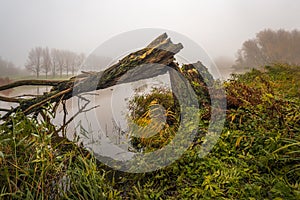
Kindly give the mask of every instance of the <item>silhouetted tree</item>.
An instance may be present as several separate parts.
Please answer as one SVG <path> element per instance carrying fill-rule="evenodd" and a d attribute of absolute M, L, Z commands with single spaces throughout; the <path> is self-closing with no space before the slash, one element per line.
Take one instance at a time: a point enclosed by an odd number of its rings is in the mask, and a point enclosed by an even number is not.
<path fill-rule="evenodd" d="M 52 49 L 51 51 L 51 55 L 52 71 L 52 77 L 55 78 L 56 76 L 57 69 L 59 62 L 59 50 L 57 49 Z"/>
<path fill-rule="evenodd" d="M 50 52 L 48 48 L 49 47 L 47 47 L 43 49 L 42 54 L 42 58 L 43 62 L 42 64 L 42 68 L 44 71 L 46 76 L 46 80 L 48 77 L 48 72 L 50 72 L 52 63 L 51 61 L 51 57 Z"/>
<path fill-rule="evenodd" d="M 36 73 L 36 77 L 39 78 L 40 74 L 40 72 L 42 64 L 42 57 L 43 51 L 42 47 L 36 47 L 32 49 L 31 49 L 29 53 L 27 62 L 25 66 L 26 68 L 27 69 L 35 73 Z"/>
<path fill-rule="evenodd" d="M 85 59 L 85 55 L 83 53 L 75 55 L 75 61 L 73 65 L 72 66 L 72 74 L 74 77 L 75 73 L 75 70 L 78 70 L 79 68 L 83 63 Z"/>
<path fill-rule="evenodd" d="M 64 51 L 65 67 L 66 73 L 68 77 L 70 70 L 73 70 L 74 68 L 76 56 L 76 54 L 70 51 Z"/>
<path fill-rule="evenodd" d="M 46 77 L 47 78 L 48 78 L 48 74 L 52 71 L 52 77 L 55 77 L 58 70 L 61 78 L 62 76 L 65 71 L 68 76 L 71 71 L 73 76 L 75 74 L 75 70 L 77 70 L 84 60 L 86 55 L 82 54 L 78 54 L 68 50 L 51 49 L 51 52 L 48 47 L 44 48 L 40 47 L 37 47 L 32 49 L 29 53 L 28 58 L 26 65 L 26 68 L 30 71 L 36 73 L 38 79 L 39 77 L 41 72 L 45 73 Z"/>

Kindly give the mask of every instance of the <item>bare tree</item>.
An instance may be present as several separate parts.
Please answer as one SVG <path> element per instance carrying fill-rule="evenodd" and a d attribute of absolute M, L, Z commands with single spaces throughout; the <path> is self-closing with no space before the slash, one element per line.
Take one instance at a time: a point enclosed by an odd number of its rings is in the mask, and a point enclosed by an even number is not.
<path fill-rule="evenodd" d="M 75 70 L 77 70 L 83 62 L 85 58 L 85 55 L 83 54 L 77 54 L 73 52 L 69 51 L 64 51 L 65 67 L 65 68 L 67 75 L 68 76 L 71 71 L 72 75 L 76 74 L 75 73 Z"/>
<path fill-rule="evenodd" d="M 72 74 L 74 77 L 75 73 L 75 70 L 78 70 L 79 68 L 83 63 L 85 59 L 85 55 L 82 53 L 75 56 L 74 64 L 72 66 Z"/>
<path fill-rule="evenodd" d="M 51 49 L 51 52 L 48 47 L 44 48 L 40 47 L 35 47 L 37 48 L 34 48 L 30 51 L 28 56 L 28 60 L 26 64 L 26 68 L 30 71 L 36 73 L 38 78 L 40 76 L 41 72 L 45 73 L 47 79 L 49 74 L 52 70 L 52 77 L 55 77 L 57 72 L 59 72 L 61 78 L 65 72 L 66 73 L 68 77 L 71 71 L 72 75 L 74 75 L 76 71 L 83 62 L 85 59 L 85 55 L 83 54 L 77 54 L 71 51 L 67 50 Z"/>
<path fill-rule="evenodd" d="M 61 50 L 57 50 L 57 62 L 58 60 L 57 64 L 58 63 L 60 78 L 62 77 L 62 76 L 65 64 L 64 53 L 65 52 Z"/>
<path fill-rule="evenodd" d="M 51 49 L 51 55 L 52 71 L 52 77 L 55 78 L 56 76 L 57 69 L 59 61 L 59 50 L 57 49 Z"/>
<path fill-rule="evenodd" d="M 69 51 L 65 50 L 67 51 L 64 51 L 65 67 L 66 72 L 67 76 L 68 76 L 71 69 L 69 69 L 73 67 L 72 66 L 74 63 L 75 58 L 75 54 L 73 52 Z"/>
<path fill-rule="evenodd" d="M 42 64 L 42 55 L 43 51 L 42 47 L 36 47 L 32 49 L 31 49 L 29 53 L 27 62 L 25 66 L 28 70 L 33 72 L 36 73 L 36 77 L 39 78 Z"/>
<path fill-rule="evenodd" d="M 73 52 L 66 50 L 57 50 L 57 63 L 59 68 L 60 76 L 61 78 L 63 74 L 65 71 L 67 76 L 68 76 L 71 70 L 73 75 L 75 70 L 76 64 L 76 59 L 77 55 Z"/>
<path fill-rule="evenodd" d="M 47 47 L 43 49 L 42 55 L 43 65 L 42 63 L 42 68 L 45 73 L 46 76 L 46 80 L 48 77 L 48 73 L 50 72 L 51 68 L 51 57 L 50 52 L 48 48 L 49 47 Z"/>

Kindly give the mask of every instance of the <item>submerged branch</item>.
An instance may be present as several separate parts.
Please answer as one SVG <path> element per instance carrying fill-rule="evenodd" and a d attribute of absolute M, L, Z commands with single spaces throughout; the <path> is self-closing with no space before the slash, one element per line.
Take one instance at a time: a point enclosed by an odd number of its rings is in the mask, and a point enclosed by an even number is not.
<path fill-rule="evenodd" d="M 8 97 L 0 96 L 0 101 L 2 101 L 12 103 L 20 103 L 22 99 L 15 98 L 11 97 Z"/>
<path fill-rule="evenodd" d="M 8 84 L 1 86 L 0 87 L 0 91 L 1 91 L 18 87 L 23 86 L 56 86 L 63 82 L 62 80 L 37 80 L 33 79 L 35 80 L 22 80 L 18 81 Z"/>
<path fill-rule="evenodd" d="M 10 109 L 0 108 L 0 111 L 3 112 L 10 112 L 11 110 Z"/>

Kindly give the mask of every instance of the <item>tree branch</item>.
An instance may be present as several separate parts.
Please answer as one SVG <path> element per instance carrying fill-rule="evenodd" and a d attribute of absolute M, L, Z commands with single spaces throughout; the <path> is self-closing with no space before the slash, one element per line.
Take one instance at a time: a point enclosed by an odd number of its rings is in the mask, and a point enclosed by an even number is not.
<path fill-rule="evenodd" d="M 21 101 L 21 99 L 20 99 L 9 97 L 0 96 L 0 101 L 8 102 L 13 103 L 20 103 Z"/>
<path fill-rule="evenodd" d="M 0 86 L 0 91 L 1 91 L 5 90 L 10 89 L 21 86 L 56 86 L 63 82 L 62 80 L 20 80 L 6 85 Z"/>

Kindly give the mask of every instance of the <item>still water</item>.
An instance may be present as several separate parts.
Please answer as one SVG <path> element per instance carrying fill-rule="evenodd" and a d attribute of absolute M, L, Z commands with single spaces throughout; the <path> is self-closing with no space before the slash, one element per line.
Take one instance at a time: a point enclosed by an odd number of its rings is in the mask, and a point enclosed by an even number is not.
<path fill-rule="evenodd" d="M 77 135 L 79 138 L 79 142 L 82 142 L 85 147 L 93 151 L 94 153 L 102 156 L 111 157 L 117 160 L 129 160 L 133 154 L 129 149 L 129 142 L 127 133 L 128 125 L 128 108 L 129 102 L 135 95 L 147 93 L 156 87 L 161 87 L 170 88 L 170 82 L 168 74 L 149 79 L 129 83 L 117 85 L 107 89 L 92 92 L 83 96 L 90 101 L 85 109 L 90 111 L 79 113 L 68 126 L 66 132 L 68 139 L 73 140 Z M 19 87 L 21 88 L 14 89 L 8 96 L 12 97 L 27 94 L 41 94 L 50 90 L 52 87 Z M 73 117 L 86 102 L 78 97 L 74 97 L 66 102 L 66 106 L 68 113 L 66 121 Z M 62 105 L 58 107 L 54 120 L 53 118 L 51 122 L 59 127 L 64 124 L 63 123 L 64 114 Z M 7 108 L 14 107 L 18 104 L 0 102 L 0 108 Z"/>

